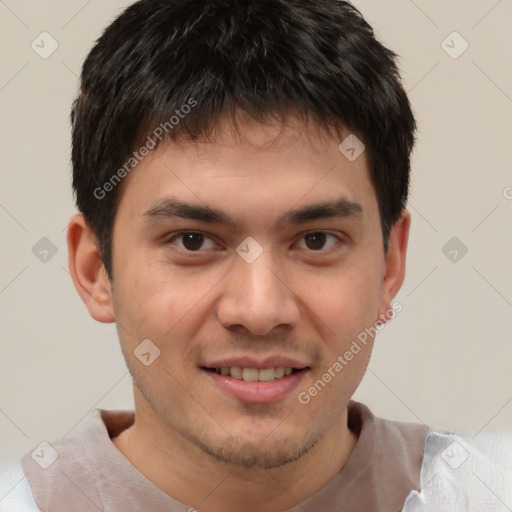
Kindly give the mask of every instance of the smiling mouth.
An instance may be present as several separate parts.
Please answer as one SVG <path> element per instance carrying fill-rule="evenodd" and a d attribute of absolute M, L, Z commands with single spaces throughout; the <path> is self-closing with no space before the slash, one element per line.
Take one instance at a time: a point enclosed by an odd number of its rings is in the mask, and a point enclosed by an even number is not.
<path fill-rule="evenodd" d="M 238 367 L 211 368 L 203 367 L 204 370 L 224 376 L 239 380 L 250 382 L 270 382 L 287 377 L 295 373 L 306 371 L 310 368 L 308 367 L 300 369 L 288 367 L 264 368 L 260 369 L 256 368 L 248 368 Z"/>

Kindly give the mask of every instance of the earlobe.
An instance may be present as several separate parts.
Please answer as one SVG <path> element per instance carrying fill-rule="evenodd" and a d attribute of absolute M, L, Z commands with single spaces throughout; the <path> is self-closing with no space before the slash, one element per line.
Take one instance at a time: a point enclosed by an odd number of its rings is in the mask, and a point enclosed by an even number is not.
<path fill-rule="evenodd" d="M 391 306 L 391 302 L 402 286 L 405 277 L 406 257 L 409 233 L 411 220 L 410 213 L 404 209 L 401 215 L 392 228 L 390 233 L 388 249 L 386 256 L 385 267 L 381 291 L 381 304 L 379 310 L 378 320 L 384 323 L 390 318 L 389 313 Z"/>
<path fill-rule="evenodd" d="M 68 226 L 67 237 L 69 269 L 76 289 L 92 317 L 99 322 L 110 323 L 115 321 L 112 305 L 110 283 L 99 253 L 95 236 L 82 214 L 76 214 L 71 219 Z"/>

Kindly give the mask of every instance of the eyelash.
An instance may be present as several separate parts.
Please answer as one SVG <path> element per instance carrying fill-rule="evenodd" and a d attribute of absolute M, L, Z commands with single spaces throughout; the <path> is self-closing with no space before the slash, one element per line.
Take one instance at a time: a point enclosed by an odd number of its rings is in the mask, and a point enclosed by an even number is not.
<path fill-rule="evenodd" d="M 300 240 L 302 241 L 307 235 L 316 234 L 324 234 L 333 237 L 337 239 L 337 243 L 333 246 L 326 249 L 312 250 L 304 249 L 312 254 L 317 254 L 326 253 L 332 250 L 338 245 L 343 242 L 342 238 L 341 238 L 333 233 L 326 231 L 318 230 L 320 231 L 309 231 L 302 234 Z M 204 233 L 200 231 L 181 231 L 171 236 L 166 240 L 165 244 L 171 244 L 177 239 L 183 236 L 183 235 L 192 234 L 202 235 L 204 238 L 209 240 L 215 243 L 213 239 Z M 187 254 L 187 255 L 191 255 L 198 254 L 206 252 L 206 250 L 202 250 L 192 251 L 185 248 L 178 248 L 178 250 Z"/>

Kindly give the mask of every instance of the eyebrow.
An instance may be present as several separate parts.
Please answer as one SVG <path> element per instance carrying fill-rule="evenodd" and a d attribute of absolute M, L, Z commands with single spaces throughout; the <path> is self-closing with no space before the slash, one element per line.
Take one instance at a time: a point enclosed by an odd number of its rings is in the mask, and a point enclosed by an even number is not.
<path fill-rule="evenodd" d="M 191 219 L 209 223 L 217 223 L 222 224 L 232 229 L 236 229 L 236 222 L 222 211 L 206 205 L 189 203 L 173 198 L 164 198 L 141 216 L 148 221 L 175 218 Z M 305 223 L 314 220 L 330 218 L 353 218 L 359 221 L 362 217 L 363 209 L 359 203 L 344 198 L 340 198 L 335 200 L 327 201 L 309 205 L 288 211 L 277 220 L 276 225 L 292 225 Z"/>

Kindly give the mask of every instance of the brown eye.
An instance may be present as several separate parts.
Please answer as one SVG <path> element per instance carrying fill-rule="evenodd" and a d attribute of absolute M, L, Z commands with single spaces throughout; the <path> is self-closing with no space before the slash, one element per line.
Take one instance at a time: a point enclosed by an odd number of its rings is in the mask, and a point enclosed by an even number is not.
<path fill-rule="evenodd" d="M 173 238 L 169 241 L 173 244 L 175 240 L 181 240 L 181 244 L 177 244 L 180 248 L 189 252 L 204 252 L 205 244 L 207 245 L 206 249 L 213 248 L 215 244 L 210 238 L 201 233 L 197 232 L 183 232 L 171 237 Z"/>
<path fill-rule="evenodd" d="M 318 233 L 307 234 L 305 237 L 307 247 L 313 250 L 320 250 L 324 246 L 326 238 L 326 234 L 318 232 Z"/>
<path fill-rule="evenodd" d="M 203 244 L 204 240 L 204 235 L 197 233 L 186 233 L 182 235 L 183 237 L 183 246 L 188 250 L 195 251 L 200 249 Z"/>
<path fill-rule="evenodd" d="M 312 251 L 318 251 L 328 249 L 336 245 L 336 241 L 339 239 L 334 235 L 329 233 L 321 232 L 312 232 L 304 235 L 303 239 L 305 243 L 306 248 Z M 328 242 L 329 237 L 335 241 L 327 247 L 325 247 L 327 240 Z"/>

